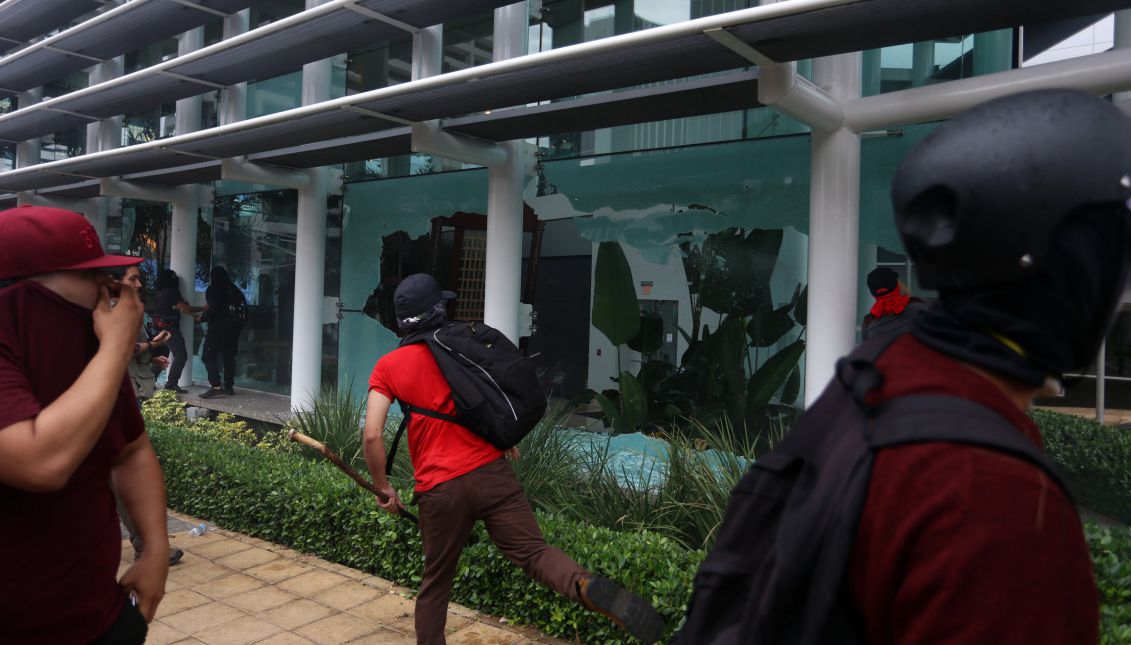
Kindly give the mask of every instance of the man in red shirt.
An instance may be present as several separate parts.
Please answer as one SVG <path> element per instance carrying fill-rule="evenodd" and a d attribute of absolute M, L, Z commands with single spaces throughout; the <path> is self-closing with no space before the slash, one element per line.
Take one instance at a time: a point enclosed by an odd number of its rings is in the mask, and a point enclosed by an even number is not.
<path fill-rule="evenodd" d="M 423 645 L 445 644 L 446 612 L 457 564 L 475 522 L 482 519 L 494 544 L 527 574 L 545 586 L 604 615 L 647 644 L 657 641 L 663 632 L 663 621 L 647 602 L 604 577 L 590 573 L 558 549 L 546 544 L 522 488 L 502 451 L 465 427 L 445 420 L 418 414 L 411 416 L 408 428 L 408 445 L 416 482 L 414 490 L 419 506 L 425 566 L 415 609 L 416 640 Z M 370 378 L 364 441 L 365 458 L 374 483 L 389 499 L 378 506 L 394 514 L 404 507 L 386 477 L 383 432 L 392 400 L 454 416 L 456 412 L 449 387 L 427 345 L 418 343 L 400 347 L 379 359 Z M 417 273 L 404 279 L 393 294 L 398 326 L 405 333 L 438 327 L 446 321 L 446 302 L 456 295 L 442 290 L 431 276 Z M 518 448 L 510 448 L 507 458 L 518 459 Z"/>
<path fill-rule="evenodd" d="M 1131 121 L 1109 103 L 1073 90 L 1045 90 L 1014 95 L 986 103 L 944 124 L 915 147 L 896 170 L 892 190 L 896 227 L 925 287 L 938 289 L 939 303 L 912 320 L 910 334 L 896 340 L 876 363 L 884 378 L 874 404 L 913 394 L 948 394 L 992 409 L 1039 448 L 1041 433 L 1026 413 L 1038 393 L 1058 388 L 1061 376 L 1093 362 L 1122 296 L 1131 246 Z M 1080 520 L 1069 498 L 1040 467 L 1001 452 L 952 443 L 921 443 L 883 449 L 876 456 L 848 570 L 846 590 L 870 645 L 945 643 L 1049 644 L 1097 642 L 1098 600 Z"/>
<path fill-rule="evenodd" d="M 125 368 L 133 353 L 143 308 L 135 288 L 116 284 L 104 269 L 140 263 L 140 258 L 105 255 L 93 227 L 79 214 L 54 208 L 22 207 L 0 212 L 0 279 L 12 283 L 0 290 L 0 476 L 0 570 L 4 582 L 0 587 L 0 642 L 27 644 L 90 643 L 142 643 L 163 593 L 169 564 L 163 477 L 147 436 Z M 121 544 L 114 493 L 120 495 L 148 549 L 117 581 Z"/>

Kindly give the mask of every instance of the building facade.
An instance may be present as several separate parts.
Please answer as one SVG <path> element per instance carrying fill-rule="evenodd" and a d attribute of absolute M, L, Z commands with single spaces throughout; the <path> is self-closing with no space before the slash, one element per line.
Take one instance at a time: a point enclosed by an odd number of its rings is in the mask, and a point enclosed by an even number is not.
<path fill-rule="evenodd" d="M 753 424 L 792 413 L 820 391 L 838 355 L 850 348 L 870 300 L 862 278 L 875 265 L 893 266 L 915 290 L 915 276 L 893 229 L 887 189 L 896 163 L 940 119 L 996 95 L 1034 86 L 1074 85 L 1103 95 L 1131 88 L 1121 13 L 1114 22 L 1116 50 L 1026 67 L 1024 63 L 1121 6 L 1098 0 L 1035 18 L 1020 8 L 991 16 L 958 3 L 895 34 L 880 16 L 855 16 L 842 0 L 800 0 L 761 7 L 749 0 L 543 0 L 539 2 L 348 0 L 60 0 L 53 12 L 26 0 L 1 2 L 0 115 L 0 204 L 51 203 L 80 210 L 95 222 L 109 246 L 178 270 L 185 295 L 200 302 L 210 266 L 224 265 L 248 297 L 251 312 L 237 361 L 239 386 L 290 395 L 296 407 L 306 407 L 324 384 L 364 391 L 370 368 L 398 343 L 388 315 L 396 283 L 413 272 L 430 272 L 457 295 L 457 317 L 490 322 L 522 344 L 555 397 L 612 405 L 625 429 L 684 415 L 740 417 Z M 1131 376 L 1122 358 L 1131 346 L 1121 335 L 1109 347 L 1109 376 Z M 821 34 L 819 16 L 833 16 L 829 34 Z M 203 365 L 194 357 L 191 378 L 203 380 Z"/>

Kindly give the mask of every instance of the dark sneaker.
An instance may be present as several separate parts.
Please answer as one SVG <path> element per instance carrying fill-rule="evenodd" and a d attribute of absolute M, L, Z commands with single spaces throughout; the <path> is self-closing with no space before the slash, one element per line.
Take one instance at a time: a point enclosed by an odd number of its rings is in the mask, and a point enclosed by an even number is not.
<path fill-rule="evenodd" d="M 224 391 L 220 388 L 210 388 L 199 395 L 199 398 L 204 399 L 208 399 L 223 395 Z"/>
<path fill-rule="evenodd" d="M 169 556 L 169 565 L 171 566 L 175 564 L 182 558 L 184 554 L 183 550 L 176 547 L 171 546 Z"/>
<path fill-rule="evenodd" d="M 188 390 L 178 387 L 174 387 L 166 386 L 165 389 L 171 391 L 175 392 L 177 394 L 187 394 Z"/>
<path fill-rule="evenodd" d="M 231 395 L 235 395 L 235 391 L 233 386 L 228 386 L 223 388 L 223 390 L 224 394 Z"/>
<path fill-rule="evenodd" d="M 577 586 L 584 607 L 608 617 L 621 628 L 644 643 L 650 645 L 660 640 L 664 627 L 663 619 L 647 601 L 605 577 L 598 575 L 594 575 L 580 581 Z"/>

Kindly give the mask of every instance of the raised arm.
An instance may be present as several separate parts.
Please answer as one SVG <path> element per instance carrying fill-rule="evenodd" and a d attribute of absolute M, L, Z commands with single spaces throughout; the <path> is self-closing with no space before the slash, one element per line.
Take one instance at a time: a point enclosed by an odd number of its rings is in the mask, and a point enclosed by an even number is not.
<path fill-rule="evenodd" d="M 62 488 L 78 466 L 86 457 L 102 433 L 117 399 L 127 365 L 132 357 L 143 308 L 135 289 L 126 285 L 121 287 L 116 306 L 111 308 L 109 291 L 103 286 L 93 317 L 94 330 L 99 340 L 99 349 L 72 386 L 35 416 L 0 429 L 0 482 L 24 490 L 47 493 Z"/>

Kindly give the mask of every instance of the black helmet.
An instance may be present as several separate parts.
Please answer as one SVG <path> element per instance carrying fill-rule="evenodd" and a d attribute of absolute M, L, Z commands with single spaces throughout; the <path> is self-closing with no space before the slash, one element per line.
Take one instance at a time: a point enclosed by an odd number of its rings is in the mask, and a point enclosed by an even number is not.
<path fill-rule="evenodd" d="M 892 190 L 896 226 L 907 252 L 917 266 L 919 281 L 926 288 L 947 289 L 981 288 L 1023 281 L 1042 265 L 1055 230 L 1071 212 L 1083 206 L 1126 202 L 1131 196 L 1131 120 L 1108 102 L 1078 91 L 1055 89 L 1021 93 L 987 102 L 945 123 L 914 147 L 896 170 Z"/>

